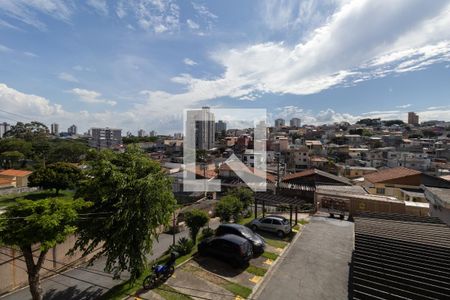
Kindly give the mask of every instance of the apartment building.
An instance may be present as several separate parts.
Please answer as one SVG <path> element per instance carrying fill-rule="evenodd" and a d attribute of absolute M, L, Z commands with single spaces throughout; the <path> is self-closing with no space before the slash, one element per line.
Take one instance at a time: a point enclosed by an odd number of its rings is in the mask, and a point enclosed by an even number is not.
<path fill-rule="evenodd" d="M 89 141 L 89 146 L 100 149 L 105 148 L 114 148 L 122 144 L 122 129 L 117 129 L 111 128 L 105 127 L 107 128 L 91 128 L 89 131 L 90 138 Z"/>

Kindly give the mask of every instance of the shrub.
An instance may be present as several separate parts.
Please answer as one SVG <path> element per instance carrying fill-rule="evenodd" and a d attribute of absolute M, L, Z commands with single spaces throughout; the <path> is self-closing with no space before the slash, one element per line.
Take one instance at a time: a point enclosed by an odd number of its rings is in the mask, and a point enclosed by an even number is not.
<path fill-rule="evenodd" d="M 227 195 L 220 200 L 216 207 L 216 215 L 219 216 L 221 221 L 224 222 L 228 222 L 232 219 L 236 222 L 240 219 L 243 206 L 242 202 L 236 197 L 232 195 Z"/>
<path fill-rule="evenodd" d="M 209 218 L 207 213 L 201 210 L 195 209 L 190 211 L 186 212 L 185 217 L 186 224 L 190 230 L 191 239 L 195 242 L 199 231 L 201 227 L 205 226 L 209 221 Z"/>
<path fill-rule="evenodd" d="M 202 240 L 213 236 L 215 233 L 213 229 L 209 228 L 204 228 L 201 233 L 201 238 Z"/>
<path fill-rule="evenodd" d="M 178 240 L 177 244 L 173 245 L 171 245 L 169 249 L 171 252 L 173 251 L 177 252 L 182 256 L 190 253 L 192 250 L 194 246 L 194 242 L 187 238 L 183 237 Z"/>

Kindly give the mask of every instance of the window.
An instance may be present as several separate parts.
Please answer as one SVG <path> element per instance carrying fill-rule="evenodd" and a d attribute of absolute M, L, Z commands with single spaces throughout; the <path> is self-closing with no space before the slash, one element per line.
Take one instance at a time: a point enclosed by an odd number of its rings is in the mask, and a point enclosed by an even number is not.
<path fill-rule="evenodd" d="M 281 222 L 282 221 L 277 220 L 273 220 L 273 225 L 282 225 Z"/>
<path fill-rule="evenodd" d="M 263 219 L 261 223 L 266 224 L 272 224 L 272 219 Z"/>
<path fill-rule="evenodd" d="M 379 194 L 385 194 L 385 188 L 376 188 L 376 193 Z"/>

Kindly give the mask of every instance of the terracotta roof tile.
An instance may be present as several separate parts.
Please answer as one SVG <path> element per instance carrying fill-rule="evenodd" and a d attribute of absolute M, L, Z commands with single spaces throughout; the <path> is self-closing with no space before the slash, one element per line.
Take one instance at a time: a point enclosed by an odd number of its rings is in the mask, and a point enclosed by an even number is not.
<path fill-rule="evenodd" d="M 33 171 L 21 170 L 9 169 L 0 172 L 0 175 L 9 176 L 26 176 L 31 174 L 32 172 Z"/>
<path fill-rule="evenodd" d="M 397 167 L 395 168 L 385 169 L 383 170 L 368 174 L 364 176 L 365 180 L 369 181 L 373 183 L 378 183 L 387 181 L 395 179 L 407 177 L 421 174 L 421 172 L 416 170 L 410 169 L 403 167 Z"/>
<path fill-rule="evenodd" d="M 0 178 L 0 186 L 7 185 L 12 185 L 13 183 L 11 179 L 4 178 Z"/>

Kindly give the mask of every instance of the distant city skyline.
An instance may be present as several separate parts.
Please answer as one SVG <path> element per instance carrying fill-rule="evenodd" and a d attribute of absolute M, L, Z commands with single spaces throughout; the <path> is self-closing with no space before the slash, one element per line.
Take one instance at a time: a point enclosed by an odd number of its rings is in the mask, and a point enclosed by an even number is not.
<path fill-rule="evenodd" d="M 425 3 L 417 0 L 377 1 L 343 0 L 267 1 L 177 1 L 173 0 L 151 1 L 141 6 L 139 1 L 83 1 L 69 2 L 60 0 L 24 1 L 0 1 L 0 122 L 39 120 L 47 124 L 58 123 L 63 130 L 76 123 L 79 132 L 85 132 L 91 127 L 110 127 L 135 132 L 140 129 L 166 134 L 181 131 L 183 110 L 207 105 L 213 108 L 266 108 L 269 114 L 268 120 L 299 118 L 303 124 L 323 124 L 343 121 L 354 122 L 361 118 L 401 119 L 407 123 L 409 111 L 418 113 L 421 122 L 434 119 L 450 121 L 450 83 L 450 1 L 432 1 Z"/>

